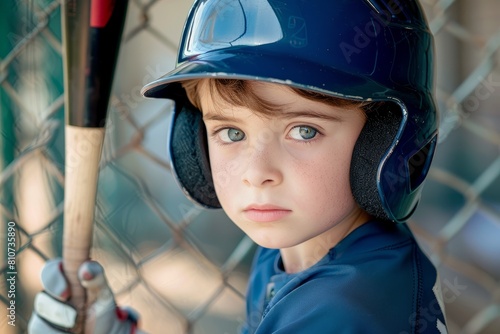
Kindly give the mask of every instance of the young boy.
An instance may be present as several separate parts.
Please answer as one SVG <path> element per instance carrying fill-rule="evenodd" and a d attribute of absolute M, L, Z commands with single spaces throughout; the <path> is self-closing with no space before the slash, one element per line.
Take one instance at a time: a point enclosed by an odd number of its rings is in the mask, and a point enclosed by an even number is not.
<path fill-rule="evenodd" d="M 267 0 L 200 0 L 195 3 L 187 20 L 175 70 L 144 88 L 145 97 L 167 98 L 175 101 L 169 147 L 174 173 L 185 194 L 196 203 L 208 208 L 223 208 L 231 220 L 260 246 L 254 261 L 247 296 L 247 319 L 242 333 L 447 333 L 435 269 L 420 249 L 405 222 L 415 210 L 434 151 L 437 134 L 437 116 L 432 90 L 432 38 L 419 5 L 416 1 L 374 0 L 339 1 Z M 34 320 L 52 323 L 47 315 L 41 321 L 35 313 Z"/>

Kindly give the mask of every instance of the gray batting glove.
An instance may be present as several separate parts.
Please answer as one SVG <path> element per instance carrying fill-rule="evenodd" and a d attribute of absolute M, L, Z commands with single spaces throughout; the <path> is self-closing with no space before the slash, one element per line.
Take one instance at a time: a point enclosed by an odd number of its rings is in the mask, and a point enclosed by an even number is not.
<path fill-rule="evenodd" d="M 131 309 L 121 308 L 116 305 L 113 294 L 107 283 L 102 266 L 94 261 L 85 261 L 79 269 L 78 276 L 83 287 L 87 289 L 87 295 L 90 302 L 86 315 L 85 334 L 120 334 L 145 333 L 137 329 L 138 314 Z M 76 318 L 76 310 L 67 303 L 71 295 L 70 289 L 64 273 L 61 259 L 55 259 L 47 262 L 42 269 L 41 278 L 44 290 L 36 295 L 34 305 L 34 310 L 28 325 L 28 334 L 50 334 L 69 333 L 74 326 Z"/>

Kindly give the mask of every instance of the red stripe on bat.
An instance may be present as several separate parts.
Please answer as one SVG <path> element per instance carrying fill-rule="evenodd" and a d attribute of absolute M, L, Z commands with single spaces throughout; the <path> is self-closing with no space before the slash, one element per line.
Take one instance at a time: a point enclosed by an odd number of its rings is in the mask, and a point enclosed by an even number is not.
<path fill-rule="evenodd" d="M 106 26 L 112 14 L 115 4 L 115 0 L 91 0 L 91 6 L 90 27 L 101 28 Z"/>

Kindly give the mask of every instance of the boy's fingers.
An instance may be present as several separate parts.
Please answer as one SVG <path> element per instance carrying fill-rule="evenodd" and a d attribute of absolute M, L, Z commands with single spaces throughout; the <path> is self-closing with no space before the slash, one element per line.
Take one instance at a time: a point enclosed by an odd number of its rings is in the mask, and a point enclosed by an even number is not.
<path fill-rule="evenodd" d="M 99 334 L 124 334 L 137 333 L 138 314 L 134 310 L 117 307 L 113 294 L 107 283 L 103 267 L 95 261 L 86 261 L 79 267 L 78 277 L 82 286 L 86 289 L 88 305 L 86 323 L 86 329 L 88 333 Z M 63 333 L 74 326 L 76 317 L 76 310 L 70 305 L 66 303 L 70 296 L 70 289 L 65 276 L 61 259 L 48 260 L 42 270 L 41 277 L 44 290 L 36 295 L 34 306 L 34 310 L 28 326 L 28 333 L 33 334 L 56 334 Z"/>
<path fill-rule="evenodd" d="M 31 317 L 28 324 L 28 333 L 31 334 L 63 334 L 64 332 L 54 328 L 54 327 L 50 325 L 47 321 L 42 319 L 37 313 L 34 313 Z"/>
<path fill-rule="evenodd" d="M 104 274 L 104 270 L 102 266 L 98 262 L 94 261 L 85 261 L 80 267 L 78 272 L 78 276 L 82 285 L 88 289 L 101 289 L 106 286 L 107 286 Z"/>
<path fill-rule="evenodd" d="M 86 288 L 87 294 L 87 301 L 88 305 L 92 305 L 99 300 L 99 304 L 114 305 L 114 297 L 107 283 L 103 267 L 98 262 L 92 261 L 85 261 L 80 267 L 78 273 L 78 277 L 83 287 Z"/>
<path fill-rule="evenodd" d="M 35 298 L 34 305 L 33 324 L 29 327 L 33 328 L 37 327 L 41 320 L 42 319 L 50 323 L 50 327 L 55 326 L 66 329 L 71 328 L 75 325 L 76 315 L 76 310 L 70 305 L 56 299 L 44 292 L 39 292 Z M 59 331 L 52 331 L 46 333 L 59 333 Z"/>
<path fill-rule="evenodd" d="M 88 299 L 92 301 L 87 311 L 86 329 L 92 329 L 92 334 L 126 334 L 137 333 L 137 324 L 139 316 L 134 310 L 126 308 L 121 308 L 116 305 L 112 291 L 109 287 L 102 267 L 99 263 L 92 261 L 88 261 L 83 263 L 79 270 L 79 278 L 82 285 L 86 288 Z"/>
<path fill-rule="evenodd" d="M 47 261 L 42 269 L 41 276 L 41 281 L 44 289 L 47 294 L 56 299 L 63 302 L 67 301 L 71 297 L 71 292 L 65 276 L 63 271 L 62 260 L 58 258 Z"/>

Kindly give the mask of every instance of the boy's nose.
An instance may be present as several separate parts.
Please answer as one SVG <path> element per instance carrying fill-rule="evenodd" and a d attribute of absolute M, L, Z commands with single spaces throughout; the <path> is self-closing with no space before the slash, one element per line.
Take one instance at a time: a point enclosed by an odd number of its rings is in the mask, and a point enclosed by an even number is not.
<path fill-rule="evenodd" d="M 283 179 L 281 168 L 280 157 L 279 153 L 273 149 L 271 145 L 268 144 L 264 145 L 260 145 L 254 149 L 252 151 L 249 156 L 246 169 L 242 175 L 242 180 L 245 185 L 256 187 L 273 186 L 280 184 Z"/>

